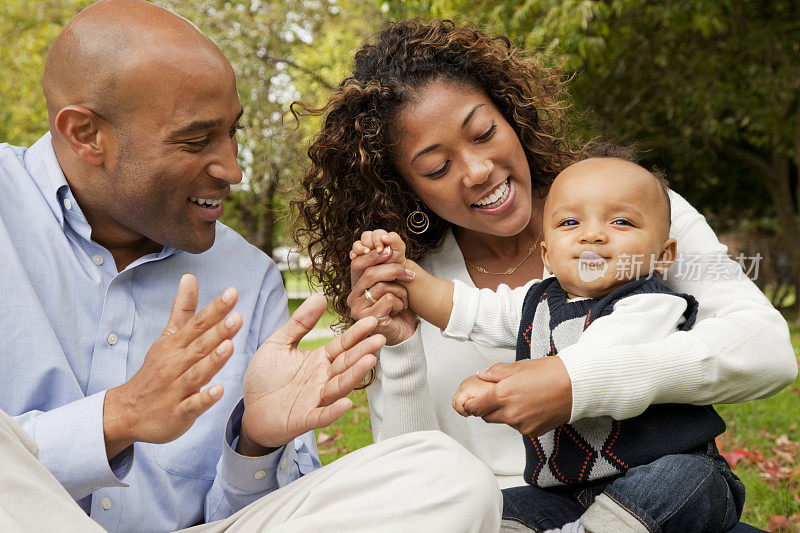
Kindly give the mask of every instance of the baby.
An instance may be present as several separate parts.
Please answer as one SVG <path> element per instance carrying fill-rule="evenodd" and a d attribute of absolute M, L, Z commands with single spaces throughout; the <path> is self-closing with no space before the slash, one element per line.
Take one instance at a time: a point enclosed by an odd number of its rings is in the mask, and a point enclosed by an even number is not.
<path fill-rule="evenodd" d="M 517 360 L 553 356 L 570 344 L 608 345 L 650 342 L 676 331 L 692 328 L 698 309 L 694 297 L 676 293 L 659 280 L 676 258 L 676 240 L 669 237 L 670 204 L 666 182 L 633 162 L 610 156 L 581 160 L 562 171 L 552 184 L 544 206 L 541 251 L 545 267 L 554 276 L 513 290 L 502 284 L 496 292 L 433 277 L 404 256 L 405 246 L 397 234 L 378 230 L 366 233 L 352 246 L 351 259 L 374 249 L 416 273 L 413 281 L 405 282 L 409 307 L 422 318 L 442 329 L 446 336 L 493 346 L 517 346 Z M 725 430 L 725 424 L 710 406 L 663 404 L 651 406 L 637 417 L 619 421 L 606 416 L 573 420 L 542 436 L 524 435 L 526 462 L 524 476 L 530 486 L 504 490 L 504 513 L 542 530 L 585 531 L 725 531 L 737 523 L 744 501 L 744 488 L 714 447 L 714 438 Z M 474 377 L 465 380 L 454 400 L 454 408 L 464 416 L 470 415 L 470 401 L 495 384 Z"/>

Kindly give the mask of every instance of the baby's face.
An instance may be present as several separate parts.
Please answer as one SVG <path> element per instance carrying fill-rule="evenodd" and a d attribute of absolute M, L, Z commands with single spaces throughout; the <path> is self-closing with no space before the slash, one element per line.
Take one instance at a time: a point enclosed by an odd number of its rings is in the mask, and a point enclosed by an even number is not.
<path fill-rule="evenodd" d="M 638 165 L 616 158 L 592 158 L 572 165 L 559 174 L 549 192 L 544 209 L 544 220 L 542 250 L 545 266 L 553 273 L 570 296 L 601 297 L 628 281 L 646 275 L 655 269 L 663 273 L 675 257 L 675 241 L 668 238 L 669 228 L 666 203 L 656 179 L 647 171 Z"/>

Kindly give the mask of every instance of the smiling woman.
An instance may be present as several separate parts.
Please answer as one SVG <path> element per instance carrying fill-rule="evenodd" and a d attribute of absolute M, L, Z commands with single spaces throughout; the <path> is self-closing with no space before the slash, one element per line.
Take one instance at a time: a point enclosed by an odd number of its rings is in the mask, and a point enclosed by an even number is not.
<path fill-rule="evenodd" d="M 408 293 L 397 281 L 413 282 L 413 275 L 378 249 L 350 257 L 351 246 L 366 231 L 380 228 L 398 233 L 407 246 L 407 256 L 438 278 L 461 281 L 468 287 L 496 289 L 501 284 L 516 288 L 545 275 L 541 244 L 544 196 L 556 175 L 579 157 L 567 142 L 565 83 L 558 71 L 543 68 L 533 57 L 510 46 L 509 40 L 446 21 L 404 21 L 391 24 L 355 54 L 352 74 L 344 79 L 321 109 L 294 104 L 294 112 L 325 115 L 323 126 L 309 150 L 311 165 L 302 180 L 303 190 L 293 204 L 300 214 L 295 237 L 308 248 L 314 274 L 346 322 L 372 315 L 379 320 L 375 332 L 386 336 L 374 382 L 368 389 L 373 434 L 376 441 L 417 430 L 439 429 L 457 440 L 490 467 L 502 489 L 523 485 L 524 447 L 517 428 L 535 437 L 576 419 L 605 416 L 620 420 L 635 417 L 653 404 L 678 403 L 701 405 L 741 401 L 773 394 L 795 378 L 797 368 L 784 321 L 745 276 L 722 280 L 693 277 L 692 272 L 670 272 L 668 282 L 674 291 L 694 295 L 701 305 L 697 323 L 691 331 L 672 333 L 656 342 L 634 345 L 571 345 L 553 356 L 515 362 L 515 351 L 442 338 L 439 329 L 407 310 Z M 680 244 L 678 255 L 703 257 L 729 272 L 739 270 L 700 214 L 671 190 L 671 234 Z M 486 384 L 484 419 L 462 417 L 452 409 L 452 398 L 462 381 L 480 371 Z M 608 183 L 599 175 L 577 186 L 584 198 L 606 194 Z"/>

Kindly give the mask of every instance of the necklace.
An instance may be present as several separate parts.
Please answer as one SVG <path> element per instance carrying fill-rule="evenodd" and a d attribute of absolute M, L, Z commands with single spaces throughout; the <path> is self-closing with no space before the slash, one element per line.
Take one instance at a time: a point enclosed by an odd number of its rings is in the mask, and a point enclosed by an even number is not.
<path fill-rule="evenodd" d="M 542 235 L 541 231 L 537 239 L 529 249 L 529 251 L 520 263 L 501 272 L 491 272 L 483 267 L 466 260 L 464 260 L 466 264 L 476 269 L 478 273 L 489 275 L 511 275 L 515 273 L 517 269 L 523 265 L 536 249 Z"/>

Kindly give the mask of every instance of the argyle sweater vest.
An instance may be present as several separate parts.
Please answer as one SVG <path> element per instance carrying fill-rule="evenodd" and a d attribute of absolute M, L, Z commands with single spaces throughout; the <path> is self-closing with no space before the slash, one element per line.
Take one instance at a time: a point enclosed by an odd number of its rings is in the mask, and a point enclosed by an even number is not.
<path fill-rule="evenodd" d="M 523 435 L 526 452 L 525 480 L 532 485 L 543 487 L 577 484 L 619 475 L 633 467 L 649 463 L 665 455 L 688 452 L 711 440 L 725 430 L 725 424 L 712 407 L 675 404 L 650 405 L 640 416 L 625 420 L 616 420 L 607 416 L 582 419 L 570 424 L 565 424 L 540 437 Z M 692 296 L 676 293 L 654 277 L 641 278 L 627 283 L 603 298 L 570 301 L 554 276 L 532 286 L 525 298 L 517 344 L 517 360 L 557 355 L 558 351 L 576 342 L 584 330 L 596 319 L 612 312 L 614 304 L 624 297 L 646 293 L 672 294 L 685 298 L 688 304 L 680 330 L 692 328 L 697 312 L 697 302 Z"/>

